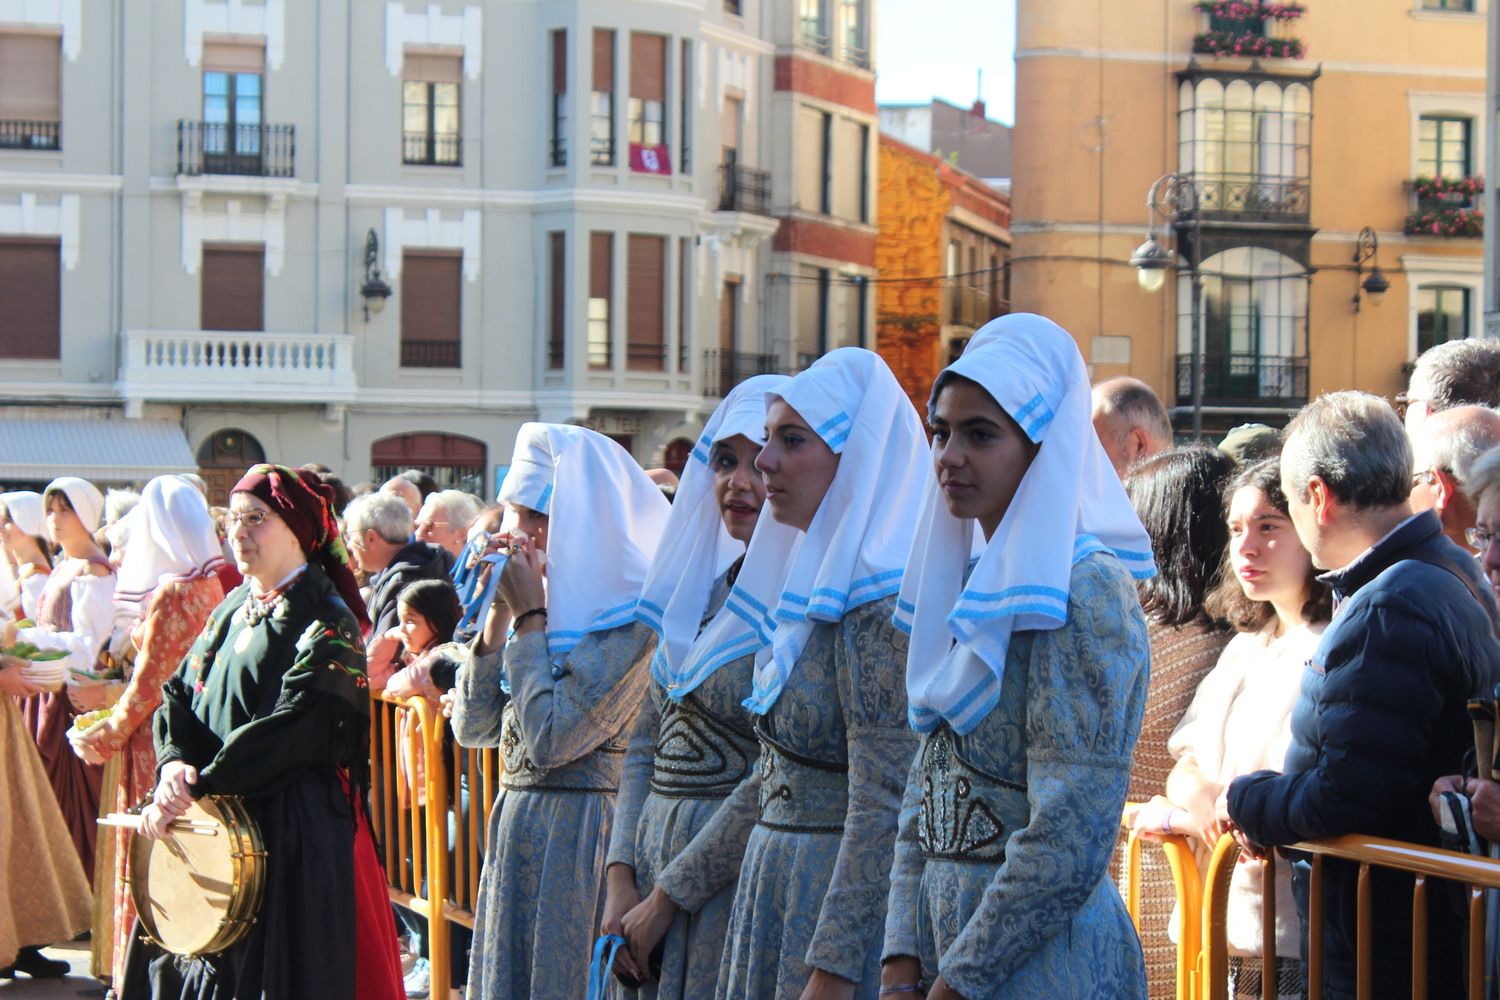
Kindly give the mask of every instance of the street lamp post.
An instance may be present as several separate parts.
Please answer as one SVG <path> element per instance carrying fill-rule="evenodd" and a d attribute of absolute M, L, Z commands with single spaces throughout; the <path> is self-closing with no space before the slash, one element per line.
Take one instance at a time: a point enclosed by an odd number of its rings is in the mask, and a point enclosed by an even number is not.
<path fill-rule="evenodd" d="M 1206 360 L 1201 315 L 1202 284 L 1201 267 L 1201 222 L 1197 192 L 1191 177 L 1176 172 L 1164 174 L 1152 184 L 1147 195 L 1148 225 L 1147 239 L 1132 255 L 1130 263 L 1138 269 L 1138 280 L 1143 290 L 1155 293 L 1163 287 L 1167 268 L 1174 262 L 1174 254 L 1162 245 L 1157 236 L 1157 217 L 1166 220 L 1165 230 L 1176 234 L 1176 246 L 1180 252 L 1183 239 L 1179 227 L 1185 222 L 1192 227 L 1191 245 L 1184 254 L 1191 283 L 1191 348 L 1192 430 L 1194 442 L 1201 439 L 1203 399 Z"/>

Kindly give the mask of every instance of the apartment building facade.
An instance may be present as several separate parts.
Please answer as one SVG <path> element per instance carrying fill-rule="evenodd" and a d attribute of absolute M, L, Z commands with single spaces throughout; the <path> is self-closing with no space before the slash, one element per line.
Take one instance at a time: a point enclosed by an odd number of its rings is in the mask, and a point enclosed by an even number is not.
<path fill-rule="evenodd" d="M 1021 0 L 1018 18 L 1013 247 L 1014 308 L 1049 315 L 1075 334 L 1096 378 L 1130 373 L 1154 385 L 1185 430 L 1192 404 L 1195 333 L 1202 335 L 1203 427 L 1216 432 L 1250 419 L 1278 423 L 1313 396 L 1334 389 L 1357 388 L 1389 396 L 1404 388 L 1409 361 L 1435 342 L 1483 335 L 1482 194 L 1490 132 L 1485 96 L 1486 0 L 1323 0 L 1235 3 L 1147 0 L 1127 6 Z M 1182 177 L 1179 200 L 1154 216 L 1154 233 L 1173 256 L 1164 288 L 1146 292 L 1130 262 L 1153 220 L 1145 201 L 1154 181 L 1171 171 Z M 1367 291 L 1376 265 L 1390 288 L 1382 297 Z M 1204 286 L 1195 311 L 1190 270 L 1196 262 Z"/>
<path fill-rule="evenodd" d="M 797 53 L 802 0 L 578 3 L 180 0 L 131 6 L 58 0 L 0 0 L 0 416 L 19 439 L 63 444 L 0 446 L 7 482 L 33 482 L 73 468 L 116 483 L 187 465 L 222 486 L 250 461 L 324 462 L 353 483 L 413 465 L 477 492 L 493 492 L 522 421 L 581 421 L 619 439 L 643 462 L 677 464 L 720 394 L 753 370 L 788 370 L 797 363 L 776 278 L 796 174 L 772 176 L 781 156 L 801 157 L 776 68 Z"/>

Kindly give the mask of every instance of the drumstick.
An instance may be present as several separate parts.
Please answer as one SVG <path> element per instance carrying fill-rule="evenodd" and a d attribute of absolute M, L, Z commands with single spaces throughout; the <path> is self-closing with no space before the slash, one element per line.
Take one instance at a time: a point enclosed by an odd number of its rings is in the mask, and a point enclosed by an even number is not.
<path fill-rule="evenodd" d="M 218 829 L 216 824 L 207 821 L 178 819 L 171 822 L 167 829 L 172 832 L 199 835 L 218 836 Z M 139 833 L 144 821 L 139 815 L 122 813 L 112 813 L 97 820 L 98 825 L 124 828 Z"/>

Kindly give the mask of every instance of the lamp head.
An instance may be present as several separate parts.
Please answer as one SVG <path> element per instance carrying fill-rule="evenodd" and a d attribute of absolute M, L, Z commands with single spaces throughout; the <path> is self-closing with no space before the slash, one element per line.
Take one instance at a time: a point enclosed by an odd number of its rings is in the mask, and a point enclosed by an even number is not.
<path fill-rule="evenodd" d="M 1171 255 L 1158 241 L 1154 233 L 1149 233 L 1146 241 L 1135 250 L 1130 260 L 1130 264 L 1138 269 L 1138 280 L 1141 288 L 1148 292 L 1155 292 L 1161 289 L 1165 283 L 1166 271 L 1171 262 Z"/>
<path fill-rule="evenodd" d="M 1389 282 L 1384 276 L 1377 265 L 1371 271 L 1367 278 L 1363 282 L 1362 286 L 1372 305 L 1379 305 L 1390 286 Z"/>

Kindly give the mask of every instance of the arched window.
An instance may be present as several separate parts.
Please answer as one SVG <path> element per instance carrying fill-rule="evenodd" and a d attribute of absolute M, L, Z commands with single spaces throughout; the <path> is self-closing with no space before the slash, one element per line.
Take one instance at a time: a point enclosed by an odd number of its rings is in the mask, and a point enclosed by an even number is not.
<path fill-rule="evenodd" d="M 1302 265 L 1287 256 L 1262 246 L 1235 247 L 1207 258 L 1202 264 L 1203 292 L 1200 315 L 1204 333 L 1204 402 L 1223 405 L 1301 405 L 1307 398 L 1307 344 L 1308 276 Z M 1193 346 L 1191 282 L 1178 281 L 1178 401 L 1190 400 Z"/>
<path fill-rule="evenodd" d="M 418 432 L 387 437 L 374 442 L 371 451 L 372 480 L 378 484 L 407 469 L 417 469 L 433 476 L 441 488 L 455 488 L 484 497 L 487 448 L 483 442 L 463 436 L 434 432 Z"/>
<path fill-rule="evenodd" d="M 1195 177 L 1201 208 L 1206 213 L 1225 213 L 1257 217 L 1307 216 L 1310 170 L 1311 91 L 1305 83 L 1264 79 L 1254 83 L 1249 80 L 1208 77 L 1183 80 L 1179 92 L 1178 171 Z"/>

